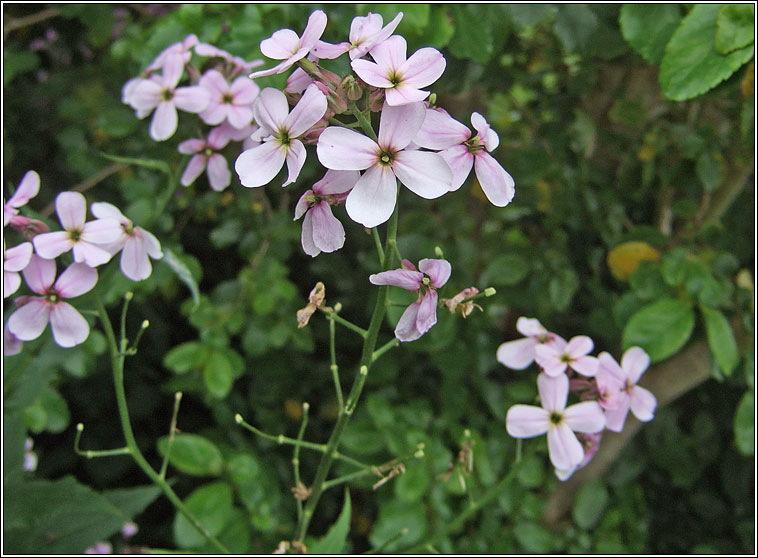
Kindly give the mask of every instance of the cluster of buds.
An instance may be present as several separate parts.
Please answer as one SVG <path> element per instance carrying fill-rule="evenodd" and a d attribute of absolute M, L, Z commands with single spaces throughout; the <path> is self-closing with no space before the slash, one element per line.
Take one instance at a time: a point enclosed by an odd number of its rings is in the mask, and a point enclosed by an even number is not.
<path fill-rule="evenodd" d="M 163 255 L 159 241 L 149 232 L 137 226 L 112 204 L 103 202 L 91 204 L 90 210 L 95 219 L 87 221 L 87 201 L 81 193 L 72 191 L 62 192 L 56 197 L 55 206 L 62 230 L 52 232 L 45 223 L 19 214 L 19 209 L 39 193 L 40 177 L 34 170 L 25 174 L 16 191 L 4 205 L 4 225 L 16 230 L 26 240 L 9 249 L 4 246 L 4 274 L 3 297 L 7 298 L 16 293 L 22 284 L 21 277 L 33 295 L 22 295 L 13 300 L 18 309 L 9 317 L 4 329 L 4 355 L 18 354 L 22 349 L 22 342 L 38 338 L 50 323 L 54 341 L 62 347 L 72 347 L 85 341 L 89 335 L 89 323 L 67 300 L 84 294 L 93 289 L 98 280 L 97 267 L 106 263 L 120 252 L 120 268 L 124 275 L 132 281 L 140 281 L 149 277 L 152 271 L 150 259 L 159 259 Z M 73 260 L 58 277 L 56 259 L 70 252 Z"/>
<path fill-rule="evenodd" d="M 597 450 L 604 430 L 622 432 L 629 410 L 641 421 L 652 421 L 657 404 L 655 396 L 637 383 L 650 364 L 650 357 L 640 347 L 631 347 L 623 354 L 620 365 L 608 352 L 602 352 L 596 357 L 589 354 L 594 348 L 593 340 L 586 336 L 576 336 L 568 341 L 543 327 L 538 320 L 522 317 L 517 320 L 517 329 L 525 338 L 503 343 L 497 350 L 497 360 L 507 367 L 519 370 L 527 368 L 535 360 L 541 371 L 537 380 L 541 407 L 517 404 L 507 411 L 506 428 L 511 437 L 528 438 L 546 434 L 550 458 L 559 479 L 566 480 L 577 470 L 588 464 Z M 580 401 L 567 407 L 569 392 L 575 393 Z"/>

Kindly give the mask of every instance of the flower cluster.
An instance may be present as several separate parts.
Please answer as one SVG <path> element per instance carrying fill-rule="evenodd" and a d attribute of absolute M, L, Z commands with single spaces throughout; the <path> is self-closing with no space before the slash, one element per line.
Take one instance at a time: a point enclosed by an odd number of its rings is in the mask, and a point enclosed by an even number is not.
<path fill-rule="evenodd" d="M 150 276 L 152 269 L 150 258 L 159 259 L 163 255 L 159 241 L 149 232 L 135 225 L 110 203 L 93 203 L 90 208 L 95 219 L 87 221 L 87 201 L 81 193 L 72 191 L 62 192 L 56 197 L 55 208 L 62 230 L 51 232 L 45 222 L 19 215 L 19 209 L 39 193 L 40 179 L 36 171 L 28 171 L 14 194 L 4 205 L 4 227 L 9 225 L 26 239 L 10 249 L 4 245 L 4 274 L 3 297 L 8 298 L 21 288 L 21 275 L 28 289 L 35 295 L 23 295 L 13 299 L 17 309 L 9 318 L 4 329 L 4 354 L 9 355 L 20 353 L 23 342 L 38 338 L 50 323 L 54 342 L 63 347 L 72 347 L 85 341 L 89 334 L 88 321 L 66 300 L 78 297 L 92 290 L 98 281 L 97 267 L 106 263 L 120 252 L 120 269 L 131 281 L 141 281 Z M 64 271 L 58 275 L 56 259 L 70 252 L 69 263 Z"/>
<path fill-rule="evenodd" d="M 546 434 L 551 461 L 559 478 L 565 480 L 591 460 L 598 448 L 604 428 L 615 432 L 622 431 L 629 409 L 641 421 L 651 421 L 657 404 L 654 394 L 636 384 L 651 362 L 649 356 L 640 347 L 631 347 L 623 354 L 620 365 L 608 352 L 602 352 L 596 357 L 589 355 L 595 345 L 588 336 L 577 336 L 568 341 L 543 327 L 538 320 L 522 317 L 517 320 L 517 329 L 525 338 L 503 343 L 497 350 L 497 360 L 507 367 L 519 370 L 527 368 L 535 360 L 541 371 L 537 380 L 541 407 L 517 404 L 507 411 L 506 428 L 511 437 L 528 438 Z M 580 402 L 567 407 L 570 390 L 578 394 Z"/>
<path fill-rule="evenodd" d="M 127 81 L 122 90 L 122 101 L 134 108 L 138 117 L 142 119 L 152 115 L 150 134 L 155 141 L 163 141 L 173 137 L 178 127 L 178 110 L 196 114 L 204 124 L 211 127 L 204 137 L 187 139 L 178 146 L 178 152 L 192 156 L 181 178 L 181 183 L 188 187 L 206 170 L 212 190 L 220 191 L 231 185 L 231 176 L 226 157 L 220 152 L 231 142 L 241 142 L 249 138 L 257 129 L 253 124 L 253 104 L 261 90 L 253 80 L 243 74 L 260 65 L 262 61 L 247 62 L 212 45 L 201 43 L 195 35 L 190 35 L 183 41 L 165 48 L 140 76 Z M 204 66 L 208 68 L 202 75 L 192 61 L 193 55 L 210 59 Z M 179 86 L 185 75 L 190 77 L 190 85 Z"/>

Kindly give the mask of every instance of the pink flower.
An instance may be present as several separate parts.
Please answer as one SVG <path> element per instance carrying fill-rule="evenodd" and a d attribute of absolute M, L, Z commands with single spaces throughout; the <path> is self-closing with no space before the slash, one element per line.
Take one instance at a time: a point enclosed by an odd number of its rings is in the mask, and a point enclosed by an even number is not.
<path fill-rule="evenodd" d="M 374 46 L 370 53 L 375 62 L 361 59 L 352 60 L 352 68 L 363 81 L 372 86 L 384 89 L 387 104 L 394 106 L 423 101 L 430 93 L 419 89 L 433 83 L 443 74 L 446 64 L 443 54 L 433 48 L 423 48 L 415 52 L 410 58 L 406 59 L 407 44 L 402 36 L 393 36 Z"/>
<path fill-rule="evenodd" d="M 323 252 L 329 253 L 342 248 L 345 240 L 345 231 L 340 221 L 333 216 L 330 206 L 345 202 L 346 193 L 353 187 L 361 175 L 356 171 L 338 171 L 328 170 L 324 177 L 300 197 L 295 209 L 295 220 L 304 216 L 302 227 L 301 241 L 304 252 L 313 257 Z"/>
<path fill-rule="evenodd" d="M 4 202 L 4 226 L 8 225 L 14 217 L 18 215 L 18 208 L 24 206 L 32 198 L 36 196 L 39 191 L 40 181 L 39 175 L 34 171 L 30 169 L 24 176 L 12 197 L 6 202 Z"/>
<path fill-rule="evenodd" d="M 400 287 L 411 292 L 418 291 L 418 299 L 406 309 L 398 322 L 395 331 L 396 338 L 402 341 L 414 341 L 420 337 L 436 324 L 437 318 L 436 313 L 438 297 L 436 290 L 444 285 L 449 279 L 451 272 L 451 264 L 444 259 L 422 259 L 419 263 L 419 271 L 407 260 L 403 260 L 402 268 L 373 274 L 368 278 L 373 285 L 388 285 Z"/>
<path fill-rule="evenodd" d="M 179 55 L 183 64 L 188 63 L 191 58 L 192 52 L 192 48 L 198 44 L 198 39 L 196 35 L 190 34 L 181 42 L 175 43 L 164 49 L 145 70 L 145 74 L 147 75 L 160 69 L 164 66 L 168 58 L 175 55 Z"/>
<path fill-rule="evenodd" d="M 234 165 L 243 186 L 250 187 L 257 187 L 268 183 L 276 176 L 286 161 L 288 169 L 288 177 L 283 186 L 295 182 L 305 162 L 306 152 L 303 143 L 297 138 L 304 134 L 325 115 L 327 107 L 327 97 L 314 85 L 310 85 L 290 113 L 286 97 L 281 91 L 271 88 L 264 89 L 256 100 L 254 107 L 255 120 L 260 127 L 258 137 L 264 139 L 262 143 L 243 152 Z"/>
<path fill-rule="evenodd" d="M 252 105 L 259 92 L 259 88 L 250 78 L 243 76 L 238 77 L 230 85 L 220 72 L 213 70 L 209 70 L 199 79 L 199 86 L 204 88 L 211 94 L 207 108 L 198 115 L 208 125 L 218 125 L 227 120 L 234 128 L 243 128 L 251 123 L 253 116 Z"/>
<path fill-rule="evenodd" d="M 396 179 L 416 194 L 427 199 L 438 198 L 448 191 L 452 176 L 449 166 L 437 153 L 406 149 L 424 121 L 425 109 L 423 103 L 414 103 L 395 107 L 385 104 L 381 114 L 378 143 L 365 136 L 354 131 L 339 127 L 328 127 L 319 137 L 317 151 L 319 159 L 325 167 L 336 170 L 366 170 L 347 197 L 346 208 L 351 219 L 369 228 L 377 226 L 387 221 L 393 213 L 397 196 Z"/>
<path fill-rule="evenodd" d="M 515 184 L 513 179 L 489 153 L 499 146 L 499 137 L 479 113 L 472 113 L 471 121 L 477 133 L 473 138 L 469 129 L 440 110 L 428 109 L 424 123 L 414 141 L 420 146 L 428 149 L 443 150 L 439 153 L 449 164 L 453 172 L 453 179 L 451 190 L 457 190 L 468 177 L 473 165 L 479 183 L 490 202 L 499 207 L 506 206 L 513 198 L 515 191 Z"/>
<path fill-rule="evenodd" d="M 327 20 L 326 14 L 320 10 L 316 10 L 310 16 L 302 37 L 298 37 L 296 33 L 289 29 L 278 30 L 269 38 L 262 41 L 260 45 L 261 52 L 270 59 L 284 60 L 273 68 L 252 73 L 249 77 L 254 78 L 268 76 L 285 72 L 299 60 L 305 57 L 320 38 L 326 28 Z"/>
<path fill-rule="evenodd" d="M 4 249 L 4 259 L 3 272 L 4 276 L 3 297 L 6 298 L 15 292 L 19 288 L 21 281 L 19 274 L 30 262 L 33 251 L 32 243 L 25 242 L 9 249 Z"/>
<path fill-rule="evenodd" d="M 159 241 L 149 232 L 133 224 L 133 222 L 123 215 L 119 209 L 111 204 L 104 202 L 92 203 L 91 210 L 96 217 L 104 219 L 113 219 L 121 225 L 121 235 L 112 245 L 108 247 L 113 255 L 121 249 L 120 267 L 125 276 L 133 281 L 142 281 L 151 275 L 152 267 L 149 258 L 160 259 L 163 255 Z"/>
<path fill-rule="evenodd" d="M 11 356 L 21 353 L 23 346 L 23 342 L 19 339 L 11 332 L 9 331 L 7 323 L 6 323 L 3 330 L 3 352 L 4 356 Z"/>
<path fill-rule="evenodd" d="M 22 297 L 22 304 L 8 319 L 8 330 L 23 342 L 38 338 L 50 323 L 55 342 L 62 347 L 72 347 L 85 341 L 89 333 L 89 326 L 87 322 L 76 309 L 63 300 L 79 296 L 91 290 L 97 282 L 97 274 L 96 270 L 82 263 L 72 263 L 55 282 L 56 272 L 55 260 L 47 260 L 34 255 L 30 263 L 23 272 L 24 278 L 30 289 L 42 297 Z"/>
<path fill-rule="evenodd" d="M 592 459 L 599 448 L 599 445 L 602 438 L 602 432 L 597 433 L 588 433 L 590 434 L 578 433 L 577 438 L 582 446 L 584 454 L 584 458 L 582 460 L 575 468 L 564 470 L 555 469 L 556 476 L 562 481 L 566 481 L 576 471 L 586 466 Z"/>
<path fill-rule="evenodd" d="M 224 127 L 217 127 L 210 131 L 207 139 L 190 139 L 179 144 L 178 149 L 180 153 L 193 155 L 181 177 L 181 185 L 190 186 L 207 167 L 208 179 L 213 190 L 222 191 L 231 184 L 231 174 L 225 157 L 217 152 L 225 147 L 230 140 L 230 136 Z"/>
<path fill-rule="evenodd" d="M 125 97 L 130 105 L 137 110 L 137 115 L 142 119 L 155 109 L 150 129 L 150 136 L 157 141 L 162 141 L 171 137 L 176 131 L 178 124 L 177 108 L 186 112 L 199 113 L 207 108 L 210 98 L 210 93 L 204 88 L 199 86 L 177 87 L 183 73 L 184 63 L 181 54 L 169 54 L 163 63 L 163 74 L 159 76 L 153 76 L 149 79 L 143 79 L 136 83 Z"/>
<path fill-rule="evenodd" d="M 195 53 L 201 56 L 212 57 L 219 57 L 233 65 L 231 75 L 236 75 L 242 71 L 248 71 L 256 67 L 263 65 L 264 61 L 260 60 L 246 61 L 240 57 L 234 56 L 227 52 L 212 45 L 205 43 L 198 43 L 194 49 Z"/>
<path fill-rule="evenodd" d="M 525 369 L 535 360 L 535 347 L 540 344 L 547 344 L 563 350 L 567 342 L 561 337 L 545 329 L 538 320 L 522 316 L 518 318 L 516 325 L 517 330 L 526 337 L 522 339 L 506 342 L 500 345 L 497 350 L 497 360 L 506 367 L 518 370 Z"/>
<path fill-rule="evenodd" d="M 60 222 L 64 230 L 42 234 L 35 236 L 33 242 L 36 253 L 43 258 L 52 259 L 72 249 L 75 261 L 95 267 L 105 263 L 110 260 L 112 254 L 101 246 L 117 240 L 122 232 L 120 223 L 112 218 L 98 219 L 85 223 L 86 215 L 86 201 L 83 195 L 77 192 L 63 192 L 56 197 L 55 205 Z"/>
<path fill-rule="evenodd" d="M 541 373 L 538 377 L 538 389 L 542 407 L 517 404 L 508 410 L 506 418 L 506 427 L 508 434 L 516 438 L 529 438 L 541 435 L 546 433 L 551 462 L 556 469 L 562 471 L 572 471 L 584 460 L 584 451 L 574 432 L 593 433 L 602 431 L 605 425 L 605 417 L 600 406 L 594 401 L 585 401 L 566 407 L 569 389 L 569 381 L 567 376 L 563 374 L 553 378 Z"/>
<path fill-rule="evenodd" d="M 368 53 L 377 45 L 388 39 L 398 26 L 404 14 L 400 11 L 396 16 L 387 26 L 383 27 L 383 19 L 381 15 L 369 12 L 366 16 L 354 18 L 351 24 L 349 37 L 351 46 L 349 53 L 351 59 L 354 60 L 363 56 Z"/>
<path fill-rule="evenodd" d="M 646 422 L 653 419 L 657 403 L 655 396 L 648 390 L 637 385 L 640 378 L 650 364 L 650 358 L 644 350 L 638 347 L 631 347 L 624 353 L 620 367 L 611 355 L 605 352 L 601 353 L 598 358 L 600 366 L 597 375 L 598 382 L 602 379 L 617 384 L 619 391 L 616 401 L 616 407 L 607 409 L 606 411 L 607 429 L 617 432 L 622 431 L 629 409 L 641 421 Z"/>
<path fill-rule="evenodd" d="M 588 378 L 596 374 L 598 367 L 598 358 L 586 355 L 594 349 L 593 340 L 586 336 L 576 336 L 571 339 L 565 347 L 559 347 L 543 344 L 535 347 L 535 360 L 548 376 L 555 377 L 563 374 L 568 367 Z"/>

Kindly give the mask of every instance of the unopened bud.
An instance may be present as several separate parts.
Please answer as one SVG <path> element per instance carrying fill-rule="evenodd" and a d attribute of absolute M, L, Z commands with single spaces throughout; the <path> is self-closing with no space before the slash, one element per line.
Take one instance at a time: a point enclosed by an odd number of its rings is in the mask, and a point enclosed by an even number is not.
<path fill-rule="evenodd" d="M 239 424 L 240 424 L 245 421 L 244 420 L 242 416 L 238 413 L 236 413 L 234 418 L 236 423 Z"/>
<path fill-rule="evenodd" d="M 148 328 L 150 324 L 149 320 L 144 320 L 141 325 L 141 329 L 143 329 L 144 330 Z"/>
<path fill-rule="evenodd" d="M 428 98 L 428 103 L 430 108 L 432 108 L 435 106 L 436 102 L 436 93 L 431 93 Z"/>
<path fill-rule="evenodd" d="M 484 294 L 487 298 L 496 294 L 496 289 L 492 287 L 489 287 L 485 289 Z"/>
<path fill-rule="evenodd" d="M 339 312 L 341 311 L 343 307 L 340 301 L 334 305 L 334 311 L 338 313 Z"/>
<path fill-rule="evenodd" d="M 343 80 L 340 86 L 344 90 L 346 95 L 348 99 L 352 101 L 356 101 L 362 98 L 363 94 L 363 90 L 360 85 L 355 79 L 352 75 L 347 75 Z"/>
<path fill-rule="evenodd" d="M 439 246 L 436 246 L 434 249 L 435 255 L 439 258 L 444 258 L 444 254 L 442 250 Z"/>

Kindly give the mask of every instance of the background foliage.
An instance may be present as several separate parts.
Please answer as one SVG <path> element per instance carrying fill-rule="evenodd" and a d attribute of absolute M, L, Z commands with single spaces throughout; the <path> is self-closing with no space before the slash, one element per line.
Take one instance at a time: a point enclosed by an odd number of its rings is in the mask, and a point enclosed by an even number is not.
<path fill-rule="evenodd" d="M 750 553 L 754 548 L 754 162 L 753 5 L 373 5 L 329 4 L 325 41 L 344 41 L 352 17 L 374 10 L 389 20 L 401 9 L 405 15 L 398 29 L 413 50 L 427 45 L 443 50 L 449 65 L 434 89 L 441 104 L 462 122 L 475 110 L 484 113 L 502 139 L 496 155 L 516 180 L 516 198 L 505 210 L 490 206 L 475 183 L 434 203 L 404 196 L 399 241 L 403 255 L 415 261 L 441 247 L 454 270 L 442 297 L 472 285 L 498 289 L 468 320 L 442 313 L 430 334 L 379 359 L 367 381 L 366 395 L 345 435 L 343 450 L 361 460 L 380 463 L 425 445 L 424 457 L 406 462 L 406 473 L 372 491 L 373 477 L 352 482 L 349 493 L 330 489 L 322 500 L 310 532 L 327 536 L 308 547 L 325 551 L 402 550 L 433 536 L 473 497 L 486 492 L 512 468 L 516 444 L 503 429 L 507 407 L 536 397 L 534 374 L 506 370 L 494 360 L 498 344 L 517 337 L 515 318 L 528 315 L 567 337 L 585 333 L 617 357 L 627 346 L 642 345 L 657 363 L 696 343 L 708 343 L 707 382 L 691 381 L 686 394 L 658 410 L 606 473 L 583 484 L 560 520 L 545 521 L 550 494 L 559 489 L 542 443 L 527 441 L 516 478 L 484 514 L 436 544 L 441 552 Z M 244 189 L 236 179 L 225 192 L 212 192 L 203 178 L 163 202 L 168 175 L 181 171 L 188 160 L 176 151 L 177 138 L 192 137 L 194 121 L 182 117 L 176 138 L 156 145 L 148 136 L 148 125 L 121 103 L 121 88 L 162 50 L 190 33 L 247 60 L 260 57 L 259 42 L 281 27 L 301 30 L 314 5 L 5 5 L 3 182 L 7 196 L 28 169 L 38 170 L 43 187 L 31 207 L 47 218 L 56 193 L 80 185 L 91 201 L 113 201 L 133 220 L 156 234 L 191 276 L 185 283 L 163 262 L 148 280 L 135 285 L 115 274 L 99 286 L 110 304 L 134 289 L 128 327 L 134 332 L 145 318 L 151 322 L 137 356 L 127 361 L 127 392 L 138 442 L 153 462 L 159 461 L 176 391 L 184 392 L 171 468 L 175 490 L 233 552 L 269 553 L 292 535 L 295 519 L 290 449 L 253 437 L 234 423 L 235 412 L 271 434 L 296 435 L 304 401 L 312 408 L 306 439 L 324 441 L 337 414 L 329 370 L 327 323 L 317 316 L 302 330 L 294 316 L 317 280 L 326 283 L 327 303 L 342 302 L 346 319 L 367 324 L 372 291 L 366 277 L 376 270 L 372 238 L 345 218 L 346 248 L 311 259 L 300 250 L 300 224 L 292 221 L 292 208 L 302 190 L 320 177 L 311 159 L 296 186 Z M 204 543 L 124 456 L 87 461 L 72 451 L 76 422 L 85 423 L 84 449 L 111 448 L 121 444 L 103 335 L 94 330 L 86 344 L 64 351 L 46 334 L 4 365 L 4 549 L 9 552 L 76 552 L 114 535 L 126 519 L 134 519 L 141 529 L 128 545 L 196 549 Z M 360 356 L 349 331 L 338 339 L 338 357 L 347 372 Z M 36 473 L 21 473 L 25 437 L 32 437 L 39 464 Z M 455 463 L 463 444 L 473 442 L 473 474 Z M 301 471 L 309 479 L 319 456 L 303 450 Z M 125 156 L 167 163 L 131 165 Z M 282 85 L 284 76 L 272 76 L 259 85 Z M 386 340 L 398 315 L 389 315 Z"/>

